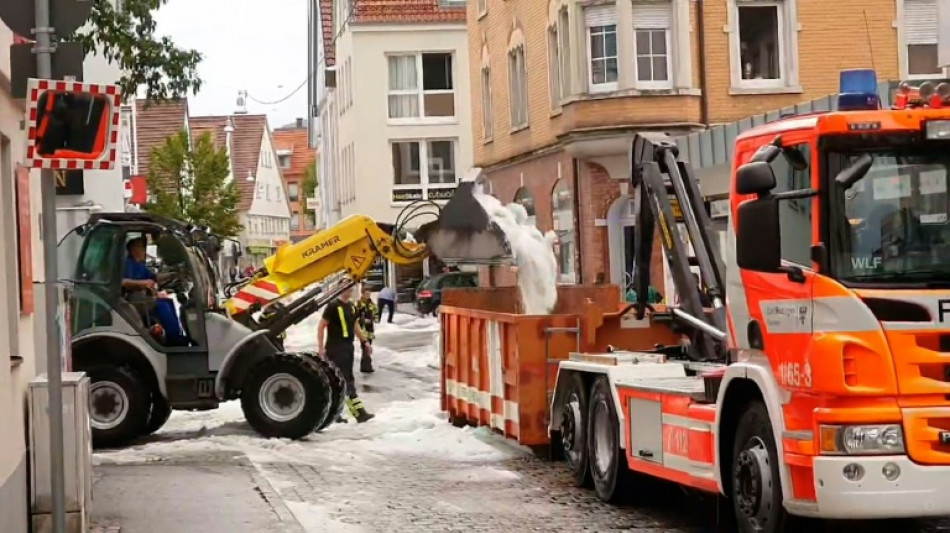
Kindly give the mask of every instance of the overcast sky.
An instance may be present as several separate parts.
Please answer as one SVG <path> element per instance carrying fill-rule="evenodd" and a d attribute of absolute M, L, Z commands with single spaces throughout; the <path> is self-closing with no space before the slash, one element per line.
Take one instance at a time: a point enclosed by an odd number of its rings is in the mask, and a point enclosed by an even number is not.
<path fill-rule="evenodd" d="M 307 78 L 307 0 L 170 0 L 157 14 L 158 32 L 172 38 L 179 46 L 198 50 L 205 57 L 198 70 L 204 84 L 197 96 L 190 97 L 189 104 L 192 115 L 225 114 L 235 111 L 238 91 L 245 90 L 249 92 L 248 112 L 253 113 L 267 113 L 271 127 L 279 127 L 300 117 L 307 117 L 307 91 L 305 87 L 285 101 L 274 105 L 263 105 L 254 101 L 271 102 L 285 98 Z"/>

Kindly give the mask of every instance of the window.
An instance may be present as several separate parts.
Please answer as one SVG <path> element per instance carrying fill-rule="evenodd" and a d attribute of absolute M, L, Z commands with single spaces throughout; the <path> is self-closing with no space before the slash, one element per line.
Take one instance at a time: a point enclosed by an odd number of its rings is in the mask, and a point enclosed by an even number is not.
<path fill-rule="evenodd" d="M 347 108 L 352 107 L 353 103 L 353 98 L 354 90 L 353 92 L 352 73 L 352 59 L 351 57 L 346 60 L 347 69 L 346 67 L 346 85 L 347 89 L 346 96 L 346 100 Z"/>
<path fill-rule="evenodd" d="M 455 7 L 465 7 L 466 3 L 466 0 L 439 0 L 439 7 L 446 7 L 450 8 Z"/>
<path fill-rule="evenodd" d="M 561 98 L 571 95 L 571 55 L 570 27 L 568 11 L 566 8 L 562 8 L 558 15 L 558 34 L 559 44 L 558 48 L 559 62 L 559 77 L 561 86 L 560 89 Z"/>
<path fill-rule="evenodd" d="M 300 229 L 300 212 L 294 212 L 290 219 L 290 230 L 295 231 Z"/>
<path fill-rule="evenodd" d="M 611 91 L 617 89 L 618 71 L 618 63 L 616 10 L 614 4 L 587 8 L 585 12 L 589 44 L 588 49 L 589 84 L 591 92 Z"/>
<path fill-rule="evenodd" d="M 279 154 L 278 157 L 278 163 L 282 169 L 289 169 L 291 166 L 292 155 L 288 154 Z"/>
<path fill-rule="evenodd" d="M 938 39 L 937 0 L 904 0 L 903 11 L 903 28 L 907 59 L 907 71 L 910 76 L 931 76 L 941 74 L 941 69 L 938 65 Z"/>
<path fill-rule="evenodd" d="M 264 197 L 264 192 L 265 186 L 262 182 L 257 184 L 256 197 L 258 199 L 263 199 Z"/>
<path fill-rule="evenodd" d="M 560 283 L 576 283 L 575 256 L 576 246 L 575 242 L 573 198 L 570 186 L 564 178 L 557 180 L 552 192 L 552 209 L 553 228 L 557 238 L 555 242 L 555 253 L 558 262 L 559 278 Z"/>
<path fill-rule="evenodd" d="M 482 105 L 483 131 L 483 140 L 488 141 L 493 138 L 493 111 L 491 82 L 490 67 L 485 66 L 481 69 Z"/>
<path fill-rule="evenodd" d="M 456 140 L 428 140 L 426 141 L 392 141 L 392 161 L 394 176 L 392 202 L 412 201 L 424 199 L 433 200 L 448 200 L 455 188 L 457 179 L 456 162 Z"/>
<path fill-rule="evenodd" d="M 535 204 L 533 196 L 530 192 L 527 187 L 520 187 L 516 193 L 514 199 L 514 203 L 520 204 L 525 210 L 528 218 L 527 221 L 530 225 L 536 225 L 536 215 Z"/>
<path fill-rule="evenodd" d="M 796 47 L 792 18 L 789 14 L 791 0 L 736 0 L 735 20 L 737 21 L 737 29 L 734 33 L 734 54 L 737 59 L 737 68 L 734 77 L 739 86 L 747 88 L 776 88 L 790 84 L 790 70 Z"/>
<path fill-rule="evenodd" d="M 812 239 L 811 210 L 813 199 L 804 199 L 800 200 L 788 200 L 779 202 L 779 213 L 781 229 L 781 238 L 782 258 L 800 265 L 809 267 L 812 265 L 811 254 Z M 776 187 L 773 192 L 777 193 L 811 187 L 810 167 L 804 170 L 795 170 L 784 156 L 779 156 L 771 164 L 776 180 Z M 789 146 L 788 149 L 797 149 L 805 161 L 811 163 L 810 148 L 807 143 Z"/>
<path fill-rule="evenodd" d="M 299 184 L 295 182 L 291 182 L 293 183 L 288 183 L 288 197 L 289 201 L 295 202 L 299 200 Z"/>
<path fill-rule="evenodd" d="M 671 88 L 672 55 L 671 50 L 672 2 L 652 3 L 634 3 L 633 8 L 635 47 L 635 61 L 636 83 L 637 87 L 647 89 L 664 89 Z"/>
<path fill-rule="evenodd" d="M 524 45 L 519 45 L 509 52 L 508 68 L 510 97 L 510 123 L 513 130 L 522 129 L 528 127 L 528 93 Z"/>
<path fill-rule="evenodd" d="M 309 212 L 304 214 L 304 228 L 308 230 L 314 229 L 315 223 L 315 213 Z"/>
<path fill-rule="evenodd" d="M 425 53 L 414 55 L 393 55 L 388 58 L 389 72 L 389 119 L 405 119 L 443 117 L 455 117 L 455 97 L 454 88 L 453 57 L 451 53 Z"/>

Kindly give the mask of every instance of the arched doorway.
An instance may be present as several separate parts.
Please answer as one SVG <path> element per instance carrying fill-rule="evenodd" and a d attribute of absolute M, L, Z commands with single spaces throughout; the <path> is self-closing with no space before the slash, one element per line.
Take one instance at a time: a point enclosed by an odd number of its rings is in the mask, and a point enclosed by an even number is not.
<path fill-rule="evenodd" d="M 530 192 L 527 187 L 520 187 L 517 191 L 514 197 L 514 203 L 517 203 L 524 207 L 528 216 L 527 223 L 531 225 L 536 225 L 536 218 L 535 203 L 533 195 Z"/>
<path fill-rule="evenodd" d="M 611 205 L 606 216 L 608 233 L 608 248 L 610 264 L 610 282 L 625 287 L 631 283 L 634 265 L 635 221 L 634 199 L 632 195 L 621 195 Z"/>

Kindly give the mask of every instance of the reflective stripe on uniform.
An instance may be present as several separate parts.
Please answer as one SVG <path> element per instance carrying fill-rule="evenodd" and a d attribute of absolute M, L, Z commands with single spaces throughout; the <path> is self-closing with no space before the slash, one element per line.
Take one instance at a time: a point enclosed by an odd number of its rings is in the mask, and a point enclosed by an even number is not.
<path fill-rule="evenodd" d="M 347 338 L 349 335 L 348 329 L 345 318 L 345 313 L 342 305 L 337 307 L 340 320 L 342 335 L 343 338 Z"/>

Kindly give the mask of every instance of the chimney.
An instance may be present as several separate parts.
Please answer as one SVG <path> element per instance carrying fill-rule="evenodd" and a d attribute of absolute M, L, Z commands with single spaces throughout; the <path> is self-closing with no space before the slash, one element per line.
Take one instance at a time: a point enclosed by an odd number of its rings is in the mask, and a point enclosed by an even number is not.
<path fill-rule="evenodd" d="M 304 119 L 298 117 L 296 120 L 296 126 L 298 129 L 304 127 Z"/>

